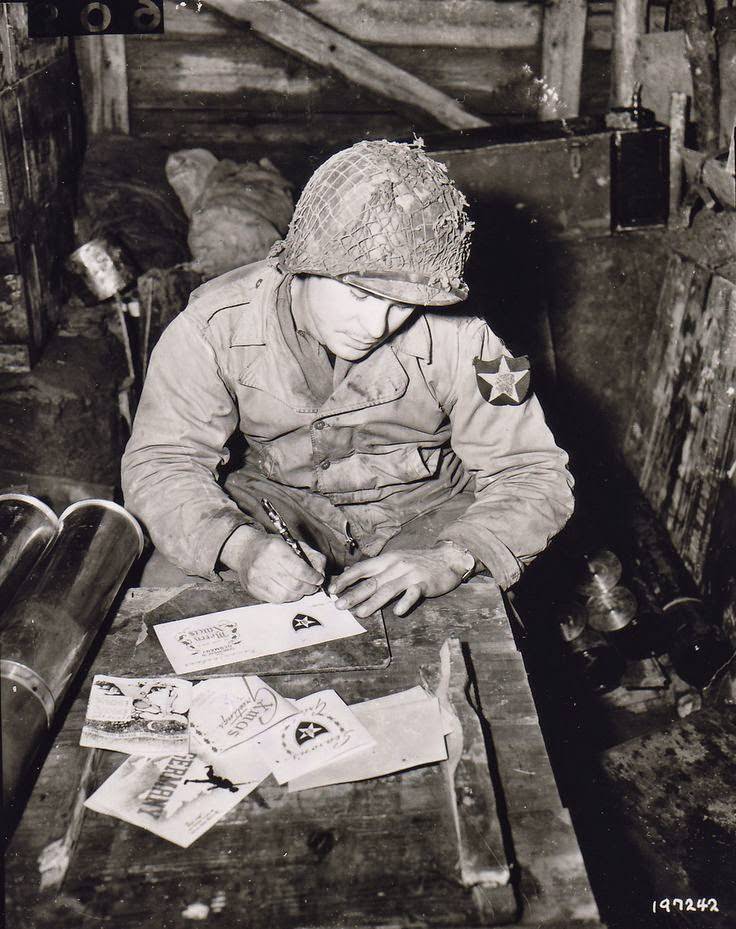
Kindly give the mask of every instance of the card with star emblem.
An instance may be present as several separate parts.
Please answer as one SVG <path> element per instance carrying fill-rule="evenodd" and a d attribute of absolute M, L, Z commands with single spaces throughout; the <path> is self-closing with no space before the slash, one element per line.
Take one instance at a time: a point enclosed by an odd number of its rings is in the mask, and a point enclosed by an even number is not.
<path fill-rule="evenodd" d="M 284 719 L 298 712 L 296 704 L 280 695 L 256 675 L 216 678 L 203 681 L 195 685 L 192 691 L 192 702 L 189 719 L 190 737 L 194 732 L 201 742 L 215 755 L 253 738 Z"/>
<path fill-rule="evenodd" d="M 300 712 L 273 727 L 254 740 L 279 784 L 283 784 L 299 776 L 331 764 L 334 760 L 352 752 L 368 748 L 376 743 L 366 728 L 333 689 L 317 692 L 295 701 Z"/>
<path fill-rule="evenodd" d="M 169 661 L 177 674 L 184 674 L 249 660 L 365 633 L 365 629 L 348 611 L 338 610 L 332 599 L 322 592 L 294 602 L 281 604 L 257 604 L 154 625 L 154 630 Z"/>
<path fill-rule="evenodd" d="M 484 400 L 492 405 L 519 405 L 527 399 L 530 387 L 530 360 L 525 356 L 514 357 L 509 355 L 502 355 L 497 358 L 489 360 L 475 358 L 473 363 L 475 368 L 477 385 L 480 393 Z"/>
<path fill-rule="evenodd" d="M 357 781 L 378 777 L 395 772 L 444 760 L 448 757 L 445 739 L 446 726 L 438 699 L 417 686 L 409 690 L 350 705 L 351 710 L 375 740 L 375 745 L 365 750 L 339 757 L 331 765 L 290 780 L 288 785 L 289 793 L 331 784 Z"/>

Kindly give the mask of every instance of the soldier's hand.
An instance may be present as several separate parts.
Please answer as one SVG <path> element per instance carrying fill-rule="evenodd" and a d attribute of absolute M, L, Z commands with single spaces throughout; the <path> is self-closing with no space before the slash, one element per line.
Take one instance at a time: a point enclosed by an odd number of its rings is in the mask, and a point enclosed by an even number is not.
<path fill-rule="evenodd" d="M 442 544 L 432 549 L 415 550 L 411 549 L 395 550 L 360 562 L 344 571 L 330 586 L 330 592 L 339 595 L 336 606 L 342 609 L 350 609 L 357 617 L 365 617 L 399 597 L 393 611 L 398 615 L 404 615 L 422 599 L 440 596 L 458 586 L 469 567 L 467 554 L 450 545 Z"/>
<path fill-rule="evenodd" d="M 298 557 L 280 537 L 261 533 L 242 526 L 230 538 L 224 547 L 221 556 L 223 562 L 238 572 L 241 585 L 251 595 L 264 602 L 278 603 L 295 600 L 318 591 L 324 582 L 325 556 L 300 541 L 300 545 L 311 562 L 311 567 Z"/>

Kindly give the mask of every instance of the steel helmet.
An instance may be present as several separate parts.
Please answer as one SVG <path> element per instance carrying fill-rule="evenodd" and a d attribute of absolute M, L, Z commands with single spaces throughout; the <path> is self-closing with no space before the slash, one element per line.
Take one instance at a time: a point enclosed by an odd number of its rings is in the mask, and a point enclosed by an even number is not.
<path fill-rule="evenodd" d="M 466 299 L 469 291 L 462 278 L 473 223 L 467 219 L 467 200 L 448 177 L 445 166 L 425 155 L 420 140 L 412 144 L 383 141 L 363 141 L 329 158 L 311 177 L 298 201 L 285 240 L 271 248 L 272 260 L 288 272 L 320 275 L 334 278 L 396 301 L 427 306 L 450 305 Z"/>

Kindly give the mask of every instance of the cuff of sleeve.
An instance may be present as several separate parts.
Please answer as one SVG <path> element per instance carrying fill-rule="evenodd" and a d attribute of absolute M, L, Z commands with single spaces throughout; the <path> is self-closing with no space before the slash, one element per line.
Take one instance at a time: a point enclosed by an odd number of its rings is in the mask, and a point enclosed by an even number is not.
<path fill-rule="evenodd" d="M 469 550 L 487 569 L 497 584 L 503 589 L 509 588 L 519 580 L 522 572 L 522 565 L 506 546 L 490 531 L 466 520 L 459 519 L 449 525 L 438 534 L 437 541 L 451 541 Z"/>
<path fill-rule="evenodd" d="M 254 526 L 254 521 L 244 513 L 230 508 L 224 508 L 210 515 L 207 521 L 198 530 L 199 538 L 194 551 L 195 573 L 213 580 L 218 580 L 218 575 L 215 570 L 219 556 L 226 542 L 236 529 L 242 526 Z"/>

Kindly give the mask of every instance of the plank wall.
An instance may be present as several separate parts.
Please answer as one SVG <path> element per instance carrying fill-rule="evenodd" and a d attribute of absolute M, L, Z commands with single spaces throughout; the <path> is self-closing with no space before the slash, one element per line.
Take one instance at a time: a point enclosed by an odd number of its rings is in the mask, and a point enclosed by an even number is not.
<path fill-rule="evenodd" d="M 73 65 L 67 39 L 35 40 L 27 36 L 25 4 L 5 3 L 0 4 L 0 371 L 27 370 L 56 320 L 61 282 L 60 260 L 72 247 L 74 180 L 81 159 Z"/>
<path fill-rule="evenodd" d="M 251 158 L 266 155 L 297 182 L 310 173 L 314 159 L 361 138 L 425 133 L 439 127 L 429 115 L 399 113 L 390 101 L 274 47 L 216 13 L 195 10 L 191 0 L 184 6 L 165 0 L 165 35 L 126 38 L 130 133 L 151 138 L 170 148 L 204 146 L 222 157 Z M 291 0 L 293 5 L 462 103 L 470 112 L 487 119 L 536 118 L 543 89 L 541 75 L 543 3 L 531 0 L 307 0 Z M 608 63 L 610 44 L 610 2 L 592 1 L 589 5 L 581 112 L 602 111 L 608 103 Z"/>

